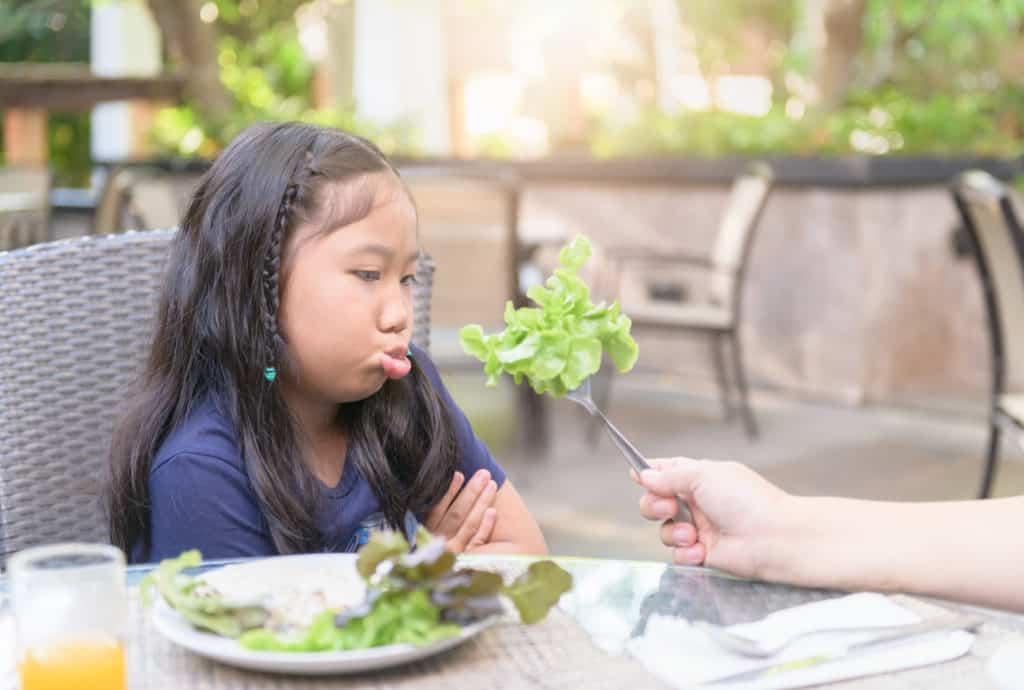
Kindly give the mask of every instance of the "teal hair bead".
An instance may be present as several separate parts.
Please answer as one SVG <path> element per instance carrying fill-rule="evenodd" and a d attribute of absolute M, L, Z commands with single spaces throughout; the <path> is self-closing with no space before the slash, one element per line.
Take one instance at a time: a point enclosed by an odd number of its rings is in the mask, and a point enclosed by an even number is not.
<path fill-rule="evenodd" d="M 273 382 L 276 378 L 277 372 L 276 368 L 272 367 L 267 367 L 264 371 L 264 375 L 265 379 L 269 382 Z"/>
<path fill-rule="evenodd" d="M 407 357 L 412 357 L 413 353 L 410 347 L 407 351 Z"/>

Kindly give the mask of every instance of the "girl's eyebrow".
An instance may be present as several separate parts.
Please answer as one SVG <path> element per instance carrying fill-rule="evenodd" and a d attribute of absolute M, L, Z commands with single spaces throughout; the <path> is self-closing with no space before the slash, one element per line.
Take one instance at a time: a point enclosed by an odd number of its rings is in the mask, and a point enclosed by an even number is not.
<path fill-rule="evenodd" d="M 376 254 L 386 261 L 395 257 L 395 252 L 392 248 L 382 244 L 370 243 L 356 248 L 352 252 L 356 254 Z M 413 252 L 406 257 L 405 263 L 410 263 L 418 259 L 418 250 Z"/>

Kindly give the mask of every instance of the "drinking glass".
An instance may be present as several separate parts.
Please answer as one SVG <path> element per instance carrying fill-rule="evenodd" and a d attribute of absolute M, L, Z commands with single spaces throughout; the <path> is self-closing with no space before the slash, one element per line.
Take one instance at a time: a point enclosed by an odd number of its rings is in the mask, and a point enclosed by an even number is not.
<path fill-rule="evenodd" d="M 15 554 L 8 562 L 15 631 L 17 664 L 22 690 L 63 690 L 69 688 L 96 690 L 126 690 L 124 645 L 127 615 L 124 554 L 111 545 L 64 543 L 26 549 Z"/>

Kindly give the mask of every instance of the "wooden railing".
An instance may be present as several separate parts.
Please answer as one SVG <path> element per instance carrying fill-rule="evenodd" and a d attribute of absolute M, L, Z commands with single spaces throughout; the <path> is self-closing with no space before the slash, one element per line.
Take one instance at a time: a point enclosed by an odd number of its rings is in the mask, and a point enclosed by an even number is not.
<path fill-rule="evenodd" d="M 51 111 L 64 112 L 86 110 L 101 102 L 132 100 L 178 102 L 182 98 L 185 80 L 181 74 L 172 73 L 151 77 L 104 77 L 93 74 L 88 65 L 77 63 L 0 63 L 0 108 L 3 112 L 4 152 L 6 164 L 44 165 L 48 157 L 46 134 L 47 115 Z"/>

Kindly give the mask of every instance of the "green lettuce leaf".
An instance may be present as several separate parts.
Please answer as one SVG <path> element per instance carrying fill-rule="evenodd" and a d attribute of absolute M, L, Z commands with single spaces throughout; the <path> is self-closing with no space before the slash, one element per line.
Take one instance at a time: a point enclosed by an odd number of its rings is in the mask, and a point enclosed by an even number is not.
<path fill-rule="evenodd" d="M 204 585 L 201 580 L 182 574 L 183 570 L 201 565 L 202 559 L 199 550 L 189 550 L 174 559 L 165 559 L 140 582 L 141 597 L 144 605 L 149 605 L 152 601 L 154 589 L 173 608 L 196 627 L 227 637 L 238 637 L 246 630 L 262 626 L 269 617 L 269 612 L 260 604 L 227 601 L 222 594 Z"/>
<path fill-rule="evenodd" d="M 423 645 L 456 635 L 461 631 L 459 625 L 441 621 L 439 608 L 431 602 L 425 590 L 417 590 L 407 593 L 394 592 L 377 597 L 366 614 L 346 620 L 343 626 L 337 626 L 335 615 L 329 611 L 320 614 L 306 631 L 290 635 L 280 635 L 264 628 L 247 632 L 238 640 L 244 647 L 255 650 L 301 652 L 334 651 L 361 649 L 403 643 Z"/>
<path fill-rule="evenodd" d="M 604 351 L 619 371 L 625 373 L 633 367 L 638 357 L 638 346 L 630 334 L 631 321 L 619 312 L 618 303 L 596 305 L 591 302 L 589 287 L 576 275 L 591 255 L 591 245 L 585 237 L 579 235 L 560 252 L 560 265 L 542 286 L 532 286 L 526 294 L 538 307 L 515 308 L 511 301 L 507 302 L 504 313 L 505 331 L 487 335 L 479 325 L 467 325 L 460 332 L 461 345 L 467 353 L 483 362 L 488 386 L 496 386 L 502 374 L 509 374 L 518 386 L 525 378 L 536 392 L 562 396 L 599 371 Z"/>
<path fill-rule="evenodd" d="M 375 534 L 359 551 L 357 559 L 357 570 L 364 579 L 368 579 L 373 576 L 382 562 L 388 561 L 407 552 L 410 546 L 400 533 L 392 531 L 382 531 Z"/>
<path fill-rule="evenodd" d="M 517 608 L 522 622 L 531 624 L 543 619 L 564 593 L 572 587 L 572 576 L 552 561 L 541 561 L 532 564 L 526 572 L 509 585 L 503 588 L 503 593 L 511 599 Z"/>

